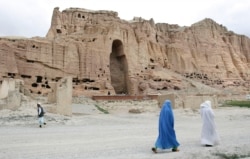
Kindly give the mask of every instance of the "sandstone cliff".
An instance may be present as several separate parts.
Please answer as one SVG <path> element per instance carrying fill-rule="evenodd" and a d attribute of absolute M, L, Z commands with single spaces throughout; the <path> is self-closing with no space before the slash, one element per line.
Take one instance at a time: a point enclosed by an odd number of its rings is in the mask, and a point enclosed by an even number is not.
<path fill-rule="evenodd" d="M 188 27 L 183 27 L 176 25 L 161 23 L 155 24 L 153 19 L 147 20 L 137 17 L 130 21 L 126 21 L 119 18 L 117 12 L 109 11 L 94 11 L 78 8 L 71 8 L 61 11 L 57 8 L 54 9 L 50 29 L 45 37 L 36 37 L 27 39 L 11 37 L 8 38 L 0 37 L 0 82 L 4 78 L 19 78 L 24 80 L 25 88 L 31 93 L 41 94 L 45 95 L 52 91 L 50 86 L 50 82 L 56 82 L 63 77 L 70 76 L 73 78 L 73 95 L 79 95 L 81 94 L 89 96 L 93 95 L 122 94 L 149 94 L 156 93 L 161 90 L 180 90 L 185 89 L 190 86 L 186 83 L 191 79 L 214 88 L 226 89 L 228 87 L 240 87 L 242 92 L 249 91 L 250 75 L 250 39 L 243 35 L 236 34 L 211 19 L 205 19 Z"/>

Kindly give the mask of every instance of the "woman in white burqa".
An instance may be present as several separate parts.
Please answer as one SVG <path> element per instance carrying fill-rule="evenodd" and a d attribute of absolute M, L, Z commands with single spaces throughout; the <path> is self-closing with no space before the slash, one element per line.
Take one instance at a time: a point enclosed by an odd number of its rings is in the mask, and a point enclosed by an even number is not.
<path fill-rule="evenodd" d="M 211 106 L 211 101 L 208 100 L 206 101 L 200 105 L 200 112 L 202 120 L 202 125 L 201 140 L 201 144 L 205 146 L 213 146 L 219 144 L 220 140 L 218 133 L 217 135 L 216 126 L 214 120 L 214 113 Z"/>

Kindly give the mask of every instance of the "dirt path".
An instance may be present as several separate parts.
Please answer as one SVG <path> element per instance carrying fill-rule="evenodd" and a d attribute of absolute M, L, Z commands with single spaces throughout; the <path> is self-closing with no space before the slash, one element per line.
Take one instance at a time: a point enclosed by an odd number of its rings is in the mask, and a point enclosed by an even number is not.
<path fill-rule="evenodd" d="M 217 146 L 209 148 L 200 146 L 199 141 L 201 126 L 200 116 L 198 111 L 186 110 L 178 109 L 174 110 L 175 116 L 175 128 L 177 137 L 181 145 L 180 152 L 173 153 L 169 150 L 162 153 L 154 154 L 151 152 L 151 148 L 154 144 L 158 131 L 158 112 L 145 112 L 141 114 L 130 114 L 126 113 L 108 114 L 76 115 L 71 118 L 54 117 L 57 122 L 52 122 L 48 121 L 48 125 L 43 128 L 38 128 L 36 121 L 31 122 L 27 125 L 23 124 L 8 124 L 0 125 L 0 159 L 7 159 L 13 158 L 18 159 L 95 159 L 161 159 L 165 158 L 172 159 L 192 159 L 211 158 L 215 159 L 224 154 L 231 155 L 241 155 L 250 157 L 250 109 L 238 108 L 219 108 L 215 110 L 218 132 L 221 137 L 221 144 Z"/>

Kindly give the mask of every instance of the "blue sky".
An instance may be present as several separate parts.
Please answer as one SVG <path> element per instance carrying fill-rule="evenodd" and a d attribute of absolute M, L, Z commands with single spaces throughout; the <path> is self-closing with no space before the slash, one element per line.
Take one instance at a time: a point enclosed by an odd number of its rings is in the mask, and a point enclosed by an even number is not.
<path fill-rule="evenodd" d="M 250 0 L 128 0 L 124 1 L 118 0 L 0 0 L 0 36 L 20 36 L 31 37 L 38 36 L 45 37 L 50 26 L 52 13 L 55 7 L 59 7 L 61 11 L 67 8 L 73 7 L 82 8 L 93 10 L 110 10 L 118 12 L 118 16 L 122 19 L 126 20 L 130 20 L 134 17 L 141 17 L 148 20 L 152 17 L 156 23 L 160 23 L 177 24 L 181 26 L 189 26 L 205 18 L 210 18 L 226 27 L 230 30 L 238 34 L 242 34 L 250 37 L 250 23 L 249 19 L 250 15 Z"/>

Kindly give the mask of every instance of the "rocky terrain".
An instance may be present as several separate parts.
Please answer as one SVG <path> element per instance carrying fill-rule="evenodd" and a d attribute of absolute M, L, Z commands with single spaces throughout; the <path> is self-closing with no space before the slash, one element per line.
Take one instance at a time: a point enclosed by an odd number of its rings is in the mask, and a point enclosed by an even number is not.
<path fill-rule="evenodd" d="M 243 35 L 239 35 L 210 19 L 205 19 L 190 26 L 179 26 L 175 24 L 159 23 L 155 24 L 153 19 L 147 20 L 137 17 L 130 21 L 120 19 L 117 12 L 100 10 L 96 11 L 79 8 L 71 8 L 60 11 L 59 8 L 55 8 L 52 16 L 51 25 L 46 36 L 29 38 L 21 37 L 0 37 L 0 144 L 0 158 L 25 158 L 29 159 L 38 158 L 59 159 L 77 158 L 144 159 L 159 158 L 185 159 L 206 158 L 250 158 L 249 123 L 249 108 L 228 107 L 222 106 L 225 100 L 245 99 L 246 94 L 250 94 L 250 39 Z M 151 150 L 158 133 L 159 104 L 161 99 L 171 98 L 173 105 L 173 111 L 175 115 L 175 128 L 181 151 L 175 154 L 168 150 L 155 154 Z M 199 112 L 199 106 L 202 101 L 208 99 L 212 101 L 221 142 L 218 146 L 210 147 L 204 147 L 200 145 L 201 118 Z M 40 101 L 46 110 L 45 119 L 48 124 L 41 129 L 38 124 L 36 105 Z M 90 98 L 97 95 L 108 97 L 130 97 L 130 100 L 111 100 L 95 101 Z M 153 100 L 135 100 L 137 96 L 147 97 L 146 95 L 158 96 Z"/>
<path fill-rule="evenodd" d="M 190 26 L 179 26 L 175 24 L 159 23 L 155 24 L 153 19 L 147 20 L 140 17 L 134 17 L 132 21 L 127 21 L 120 19 L 117 12 L 109 11 L 95 11 L 79 8 L 71 8 L 60 11 L 59 8 L 54 8 L 51 24 L 46 37 L 35 37 L 31 38 L 15 37 L 0 37 L 0 81 L 9 78 L 19 79 L 23 81 L 23 90 L 26 95 L 33 94 L 37 94 L 45 96 L 54 91 L 51 87 L 51 83 L 56 82 L 62 78 L 68 76 L 72 77 L 74 96 L 84 95 L 90 97 L 94 95 L 112 95 L 123 94 L 134 95 L 155 94 L 164 91 L 181 90 L 185 91 L 194 89 L 207 94 L 207 89 L 203 92 L 201 88 L 217 89 L 220 93 L 227 92 L 232 92 L 238 94 L 245 94 L 249 92 L 250 82 L 250 39 L 243 35 L 239 35 L 210 19 L 205 19 Z"/>

